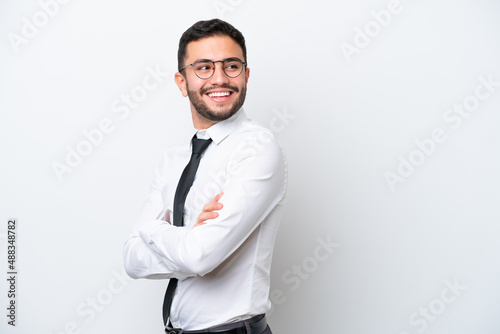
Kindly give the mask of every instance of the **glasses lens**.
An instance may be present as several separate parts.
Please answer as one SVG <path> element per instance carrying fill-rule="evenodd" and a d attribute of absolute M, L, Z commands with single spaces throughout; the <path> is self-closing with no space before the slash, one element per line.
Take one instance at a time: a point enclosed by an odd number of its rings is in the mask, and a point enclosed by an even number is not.
<path fill-rule="evenodd" d="M 215 70 L 215 63 L 220 62 L 222 63 L 224 73 L 229 77 L 234 78 L 238 76 L 242 73 L 244 65 L 242 61 L 238 59 L 226 59 L 228 60 L 214 62 L 205 60 L 196 62 L 192 65 L 195 73 L 199 78 L 204 79 L 209 79 L 213 74 Z"/>
<path fill-rule="evenodd" d="M 199 78 L 203 79 L 207 79 L 211 77 L 214 71 L 214 65 L 212 62 L 208 61 L 203 61 L 199 62 L 194 62 L 193 66 L 195 73 Z"/>
<path fill-rule="evenodd" d="M 233 60 L 228 60 L 224 61 L 223 66 L 224 71 L 226 75 L 232 78 L 234 78 L 238 76 L 242 73 L 243 67 L 243 66 L 242 62 L 238 59 L 231 59 Z"/>

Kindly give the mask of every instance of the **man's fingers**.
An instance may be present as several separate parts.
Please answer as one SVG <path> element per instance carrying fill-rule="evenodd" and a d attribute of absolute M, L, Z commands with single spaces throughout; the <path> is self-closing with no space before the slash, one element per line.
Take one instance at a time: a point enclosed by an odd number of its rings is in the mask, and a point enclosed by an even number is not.
<path fill-rule="evenodd" d="M 217 210 L 219 210 L 223 207 L 222 203 L 221 203 L 215 202 L 217 203 L 211 203 L 207 204 L 203 207 L 203 211 L 201 212 L 209 212 Z"/>
<path fill-rule="evenodd" d="M 212 201 L 213 202 L 218 202 L 223 195 L 223 192 L 222 192 L 217 195 L 216 196 Z"/>
<path fill-rule="evenodd" d="M 203 221 L 216 218 L 219 214 L 217 212 L 213 212 L 207 212 L 201 213 L 198 219 L 198 221 Z"/>
<path fill-rule="evenodd" d="M 220 198 L 224 195 L 223 194 L 222 192 L 217 195 L 207 204 L 203 206 L 203 210 L 202 211 L 198 217 L 197 221 L 193 228 L 202 225 L 206 224 L 205 221 L 208 220 L 217 218 L 219 215 L 219 213 L 215 211 L 218 210 L 222 209 L 223 205 L 223 204 L 219 202 Z"/>
<path fill-rule="evenodd" d="M 201 221 L 202 222 L 198 222 L 192 227 L 194 228 L 199 226 L 207 224 L 205 222 Z"/>
<path fill-rule="evenodd" d="M 219 214 L 216 212 L 212 211 L 210 212 L 202 212 L 199 216 L 197 220 L 197 222 L 193 227 L 193 228 L 199 226 L 204 225 L 207 223 L 204 221 L 217 218 Z"/>
<path fill-rule="evenodd" d="M 203 207 L 203 212 L 218 210 L 222 209 L 223 205 L 222 203 L 218 202 L 222 196 L 223 195 L 222 191 L 221 193 L 217 195 L 207 204 Z"/>

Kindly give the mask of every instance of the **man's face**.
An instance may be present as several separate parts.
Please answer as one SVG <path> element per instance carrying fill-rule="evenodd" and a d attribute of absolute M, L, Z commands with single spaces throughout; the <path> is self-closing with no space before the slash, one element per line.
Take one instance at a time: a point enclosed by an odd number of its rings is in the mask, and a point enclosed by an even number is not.
<path fill-rule="evenodd" d="M 209 126 L 226 119 L 232 116 L 240 109 L 244 102 L 246 93 L 246 87 L 249 75 L 249 70 L 245 67 L 242 73 L 236 78 L 230 78 L 223 71 L 221 62 L 215 63 L 215 71 L 210 79 L 201 79 L 197 77 L 192 65 L 183 70 L 183 76 L 176 73 L 176 82 L 184 96 L 189 96 L 193 118 L 196 127 L 196 119 L 205 126 Z M 191 64 L 200 59 L 208 59 L 214 61 L 222 60 L 235 57 L 244 61 L 242 49 L 232 38 L 225 36 L 213 36 L 189 43 L 187 47 L 187 57 L 184 65 Z"/>

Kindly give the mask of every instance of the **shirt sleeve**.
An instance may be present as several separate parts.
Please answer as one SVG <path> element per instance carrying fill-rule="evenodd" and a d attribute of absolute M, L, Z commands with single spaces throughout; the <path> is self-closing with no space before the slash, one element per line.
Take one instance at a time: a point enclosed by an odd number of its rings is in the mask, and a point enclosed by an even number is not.
<path fill-rule="evenodd" d="M 269 142 L 254 149 L 246 149 L 244 155 L 234 155 L 234 159 L 229 161 L 232 171 L 223 189 L 224 194 L 220 201 L 225 206 L 219 211 L 219 216 L 206 224 L 195 228 L 179 227 L 164 223 L 152 222 L 144 225 L 139 228 L 140 239 L 133 241 L 138 243 L 142 241 L 152 253 L 147 255 L 154 259 L 164 268 L 169 268 L 171 274 L 180 279 L 186 277 L 198 275 L 202 276 L 212 271 L 236 250 L 264 220 L 277 205 L 281 202 L 285 195 L 286 183 L 286 165 L 283 153 L 273 135 L 269 135 Z"/>
<path fill-rule="evenodd" d="M 165 279 L 174 277 L 184 279 L 189 276 L 178 272 L 176 267 L 171 263 L 166 263 L 162 257 L 152 250 L 150 245 L 141 238 L 139 233 L 141 229 L 148 230 L 158 226 L 170 226 L 171 212 L 167 209 L 163 202 L 162 189 L 165 179 L 165 169 L 166 160 L 165 155 L 157 168 L 154 176 L 150 191 L 140 213 L 139 217 L 134 225 L 132 233 L 125 243 L 123 253 L 125 270 L 130 277 L 135 278 Z"/>

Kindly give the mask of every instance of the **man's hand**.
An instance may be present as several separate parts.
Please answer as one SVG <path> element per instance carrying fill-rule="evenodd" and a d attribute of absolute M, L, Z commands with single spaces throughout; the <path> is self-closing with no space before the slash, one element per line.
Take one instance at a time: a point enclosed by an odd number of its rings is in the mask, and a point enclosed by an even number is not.
<path fill-rule="evenodd" d="M 219 202 L 220 198 L 222 197 L 223 193 L 221 192 L 212 199 L 209 203 L 204 206 L 202 211 L 198 217 L 197 221 L 193 228 L 206 224 L 206 220 L 217 218 L 219 214 L 214 211 L 222 209 L 223 205 L 223 204 Z"/>

